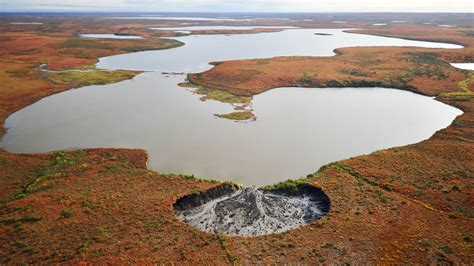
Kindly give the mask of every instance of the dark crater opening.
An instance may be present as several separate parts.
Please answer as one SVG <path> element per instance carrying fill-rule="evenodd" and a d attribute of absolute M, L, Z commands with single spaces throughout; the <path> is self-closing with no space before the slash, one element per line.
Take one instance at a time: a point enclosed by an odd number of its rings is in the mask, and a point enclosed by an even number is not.
<path fill-rule="evenodd" d="M 208 190 L 187 195 L 177 200 L 173 207 L 178 218 L 194 227 L 207 232 L 236 236 L 256 236 L 282 232 L 299 227 L 319 219 L 330 210 L 330 201 L 327 195 L 319 188 L 306 183 L 300 183 L 293 186 L 274 189 L 243 188 L 231 183 L 224 183 Z"/>

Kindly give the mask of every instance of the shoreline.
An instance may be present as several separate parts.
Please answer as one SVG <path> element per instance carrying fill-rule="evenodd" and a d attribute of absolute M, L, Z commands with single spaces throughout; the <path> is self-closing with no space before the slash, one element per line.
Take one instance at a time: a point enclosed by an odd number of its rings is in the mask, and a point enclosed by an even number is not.
<path fill-rule="evenodd" d="M 268 58 L 263 58 L 209 62 L 214 67 L 206 71 L 199 73 L 188 73 L 187 78 L 183 86 L 187 86 L 197 88 L 202 88 L 206 90 L 215 90 L 225 92 L 238 97 L 252 97 L 273 89 L 279 88 L 283 86 L 269 87 L 263 91 L 253 94 L 241 94 L 232 90 L 231 87 L 227 88 L 209 86 L 193 82 L 192 75 L 201 74 L 210 71 L 217 66 L 223 64 L 234 61 L 274 60 L 281 58 L 333 58 L 344 55 L 341 50 L 357 48 L 358 47 L 340 47 L 333 50 L 334 55 L 328 56 L 280 56 Z M 442 100 L 439 95 L 434 95 L 426 94 L 422 91 L 410 86 L 404 87 L 387 87 L 377 81 L 373 83 L 365 83 L 361 86 L 355 81 L 351 84 L 335 84 L 327 86 L 314 86 L 302 84 L 296 84 L 296 86 L 287 86 L 290 87 L 297 87 L 323 89 L 326 88 L 369 88 L 382 87 L 386 89 L 391 89 L 409 91 L 413 93 L 425 96 L 433 96 L 435 100 L 448 105 L 460 109 L 464 114 L 465 110 Z M 97 69 L 96 65 L 102 57 L 97 59 L 92 69 L 88 65 L 75 69 L 49 70 L 45 68 L 48 64 L 42 64 L 37 67 L 38 71 L 55 73 L 76 72 L 89 72 L 100 71 L 113 73 L 114 72 L 135 72 L 137 74 L 130 78 L 121 80 L 115 82 L 119 82 L 132 79 L 136 76 L 149 71 L 141 71 L 125 69 Z M 369 35 L 379 36 L 402 39 L 420 41 L 425 41 L 424 39 L 408 38 L 401 38 L 390 36 L 357 32 L 357 30 L 371 30 L 367 28 L 355 29 L 349 29 L 345 28 L 334 28 L 346 33 Z M 157 50 L 178 48 L 186 44 L 174 38 L 179 36 L 164 37 L 164 39 L 172 40 L 177 42 L 177 46 L 166 48 L 160 48 L 145 51 L 152 51 Z M 52 154 L 60 152 L 68 152 L 78 150 L 88 150 L 81 148 L 71 148 L 71 149 L 51 151 L 44 153 L 33 153 L 34 154 Z M 242 122 L 239 120 L 234 120 L 225 116 L 232 115 L 235 113 L 229 114 L 215 114 L 216 117 L 232 120 L 236 122 Z M 96 147 L 89 150 L 100 149 L 122 149 L 127 150 L 127 148 Z M 425 49 L 441 50 L 448 49 L 462 49 L 467 48 L 463 46 L 462 48 L 422 48 Z M 184 176 L 188 176 L 188 174 L 182 173 L 172 173 L 173 175 Z M 217 180 L 222 183 L 229 181 L 214 179 L 219 177 L 210 177 L 211 180 Z M 147 169 L 154 172 L 158 173 L 160 172 L 147 166 Z M 57 93 L 73 89 L 79 89 L 82 87 L 73 87 Z M 243 121 L 250 121 L 257 118 L 253 116 Z M 0 141 L 6 131 L 7 129 L 0 134 Z M 23 155 L 32 153 L 14 153 L 13 154 Z M 140 149 L 146 153 L 148 159 L 148 151 L 144 149 Z M 296 29 L 314 29 L 312 28 L 293 28 Z M 435 40 L 427 40 L 430 42 L 440 42 Z M 32 103 L 21 108 L 25 108 L 34 103 Z M 205 92 L 202 97 L 207 97 Z M 234 112 L 238 114 L 246 112 Z M 381 48 L 375 45 L 374 48 Z M 103 85 L 101 84 L 90 84 L 93 85 Z M 111 56 L 123 54 L 119 53 Z M 357 155 L 364 156 L 368 154 Z M 7 152 L 0 146 L 3 151 Z M 446 42 L 450 44 L 456 43 Z M 373 48 L 369 46 L 365 48 Z M 127 52 L 130 53 L 137 53 L 135 52 Z M 320 28 L 313 28 L 317 30 Z M 221 35 L 224 33 L 217 33 Z M 251 115 L 253 113 L 249 111 Z M 435 131 L 433 135 L 437 133 Z M 341 161 L 348 159 L 342 159 Z"/>
<path fill-rule="evenodd" d="M 21 220 L 11 223 L 28 231 L 34 241 L 28 245 L 41 246 L 41 226 L 48 222 L 68 232 L 81 232 L 72 235 L 70 240 L 74 245 L 64 245 L 73 252 L 68 253 L 69 261 L 119 261 L 131 254 L 135 262 L 143 261 L 144 252 L 149 259 L 158 255 L 148 248 L 145 241 L 108 259 L 91 256 L 94 251 L 101 249 L 112 255 L 118 238 L 124 243 L 132 243 L 122 232 L 132 232 L 130 228 L 121 222 L 114 228 L 114 221 L 129 220 L 135 222 L 133 231 L 139 236 L 149 234 L 160 236 L 157 240 L 147 240 L 159 247 L 160 255 L 169 254 L 178 260 L 190 260 L 203 263 L 220 259 L 229 262 L 236 261 L 259 261 L 261 253 L 268 262 L 275 262 L 285 258 L 292 261 L 300 261 L 300 254 L 304 254 L 312 261 L 323 258 L 342 263 L 347 259 L 354 263 L 368 261 L 389 263 L 405 258 L 413 261 L 434 262 L 442 260 L 468 263 L 473 258 L 469 251 L 469 235 L 473 218 L 450 207 L 440 195 L 449 195 L 453 203 L 469 207 L 471 202 L 457 191 L 461 190 L 469 196 L 470 156 L 473 144 L 461 139 L 471 140 L 472 130 L 472 95 L 461 101 L 453 100 L 449 96 L 429 91 L 426 95 L 435 96 L 437 100 L 460 109 L 464 112 L 446 128 L 436 132 L 427 140 L 414 144 L 382 150 L 332 163 L 309 175 L 309 184 L 321 188 L 331 200 L 331 211 L 319 221 L 281 234 L 248 238 L 233 237 L 228 239 L 201 232 L 173 219 L 174 213 L 169 209 L 178 197 L 190 194 L 195 189 L 206 190 L 220 183 L 188 179 L 177 175 L 159 174 L 146 166 L 146 150 L 104 148 L 68 151 L 64 156 L 73 158 L 64 161 L 56 156 L 62 152 L 35 154 L 13 154 L 1 149 L 0 157 L 6 176 L 14 175 L 15 169 L 10 169 L 7 165 L 24 162 L 26 166 L 16 170 L 21 173 L 27 169 L 30 160 L 33 173 L 39 164 L 42 170 L 52 157 L 53 172 L 66 176 L 51 181 L 43 180 L 46 185 L 52 183 L 52 187 L 31 194 L 24 198 L 5 203 L 10 207 L 19 209 L 3 214 L 1 230 L 13 239 L 16 233 L 10 230 L 10 225 L 3 223 L 4 218 L 13 215 L 36 215 L 44 220 L 28 222 Z M 450 176 L 443 186 L 449 187 L 449 191 L 430 194 L 433 188 L 420 189 L 421 195 L 411 187 L 411 182 L 421 182 L 422 178 L 438 180 L 437 173 Z M 98 206 L 86 207 L 99 214 L 92 217 L 82 214 L 82 205 L 70 204 L 84 199 L 101 202 Z M 60 211 L 59 207 L 72 210 L 75 214 L 70 220 L 86 219 L 87 223 L 83 224 L 78 220 L 73 227 L 67 218 L 57 219 Z M 61 260 L 41 250 L 28 255 L 33 258 L 40 255 L 52 261 Z M 428 156 L 438 153 L 439 142 L 447 146 L 442 158 Z M 87 194 L 81 195 L 77 188 L 89 190 L 105 199 L 101 200 Z M 53 230 L 49 234 L 61 244 L 64 240 L 62 234 Z M 169 246 L 158 244 L 171 238 L 171 233 L 176 236 L 181 236 L 183 240 L 166 242 Z M 152 222 L 140 222 L 142 211 L 145 218 L 158 217 Z M 75 155 L 85 152 L 76 166 Z M 84 231 L 92 240 L 78 238 Z M 427 241 L 421 247 L 426 252 L 420 252 L 419 241 Z M 262 243 L 270 243 L 267 249 L 261 250 Z M 99 229 L 86 230 L 92 225 L 99 225 Z M 154 263 L 170 257 L 155 258 Z M 83 177 L 77 169 L 89 173 Z M 89 243 L 81 250 L 78 244 Z M 206 257 L 205 253 L 214 254 L 213 258 Z M 189 255 L 179 255 L 184 249 Z M 29 205 L 36 206 L 32 210 L 25 207 Z M 375 247 L 367 250 L 377 240 Z M 424 221 L 422 228 L 417 221 Z M 465 184 L 458 180 L 463 176 Z M 147 209 L 141 207 L 145 201 Z M 434 182 L 435 189 L 440 182 Z M 114 196 L 107 199 L 107 193 Z M 144 245 L 148 249 L 140 251 Z M 19 184 L 10 186 L 16 189 Z"/>

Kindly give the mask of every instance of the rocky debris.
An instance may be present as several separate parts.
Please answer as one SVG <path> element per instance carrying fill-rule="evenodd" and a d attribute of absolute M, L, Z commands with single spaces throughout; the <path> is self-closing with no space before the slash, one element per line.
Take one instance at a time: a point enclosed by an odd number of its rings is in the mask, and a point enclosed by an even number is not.
<path fill-rule="evenodd" d="M 306 184 L 301 184 L 291 191 L 285 190 L 265 190 L 253 188 L 234 189 L 238 186 L 225 184 L 206 191 L 186 196 L 176 202 L 175 209 L 178 218 L 194 227 L 207 232 L 237 236 L 256 236 L 282 232 L 293 229 L 314 221 L 320 218 L 329 211 L 330 204 L 329 199 L 319 188 Z"/>

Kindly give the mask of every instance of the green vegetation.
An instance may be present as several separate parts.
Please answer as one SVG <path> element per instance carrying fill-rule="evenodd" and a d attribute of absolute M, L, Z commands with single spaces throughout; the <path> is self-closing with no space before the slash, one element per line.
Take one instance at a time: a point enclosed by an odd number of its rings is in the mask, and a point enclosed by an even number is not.
<path fill-rule="evenodd" d="M 243 121 L 255 119 L 254 114 L 250 111 L 246 111 L 245 107 L 252 101 L 252 97 L 247 96 L 243 96 L 237 95 L 223 90 L 206 88 L 200 87 L 196 87 L 194 84 L 187 82 L 183 83 L 180 83 L 179 86 L 187 88 L 197 88 L 193 91 L 197 94 L 202 95 L 201 100 L 213 100 L 225 103 L 236 104 L 243 104 L 246 106 L 236 106 L 235 108 L 236 112 L 234 112 L 227 114 L 215 114 L 216 117 L 222 118 L 239 121 Z"/>
<path fill-rule="evenodd" d="M 152 219 L 148 221 L 146 225 L 147 229 L 152 230 L 161 230 L 162 223 L 155 219 Z"/>
<path fill-rule="evenodd" d="M 465 217 L 472 218 L 474 218 L 474 208 L 472 208 L 469 206 L 460 205 L 456 205 L 455 207 L 455 211 Z"/>
<path fill-rule="evenodd" d="M 299 86 L 310 87 L 321 87 L 321 85 L 313 78 L 316 78 L 318 76 L 318 72 L 314 71 L 315 72 L 307 72 L 303 73 L 302 77 L 298 80 L 297 84 L 301 85 Z"/>
<path fill-rule="evenodd" d="M 304 184 L 308 184 L 309 182 L 309 180 L 305 178 L 300 179 L 294 180 L 289 179 L 285 181 L 283 181 L 273 185 L 268 185 L 260 188 L 260 189 L 265 190 L 283 190 L 292 192 L 296 192 L 298 189 L 299 185 Z"/>
<path fill-rule="evenodd" d="M 80 161 L 82 161 L 84 153 L 83 151 L 77 151 L 72 154 L 62 151 L 57 153 L 55 157 L 53 157 L 50 165 L 44 168 L 38 170 L 36 176 L 23 186 L 23 189 L 8 199 L 11 200 L 15 200 L 20 199 L 30 194 L 38 192 L 52 187 L 54 185 L 50 182 L 55 179 L 66 176 L 68 170 L 71 166 L 79 164 Z"/>
<path fill-rule="evenodd" d="M 426 76 L 431 78 L 434 77 L 438 79 L 439 80 L 443 80 L 448 78 L 448 77 L 445 72 L 444 74 L 443 67 L 434 65 L 419 65 L 410 69 L 408 73 L 409 73 L 411 77 L 420 76 Z"/>
<path fill-rule="evenodd" d="M 426 249 L 430 248 L 431 247 L 432 247 L 431 243 L 427 240 L 420 240 L 419 242 L 420 246 L 421 246 Z"/>
<path fill-rule="evenodd" d="M 418 65 L 410 69 L 408 73 L 411 77 L 418 76 L 426 76 L 432 78 L 436 78 L 439 80 L 444 80 L 449 77 L 445 74 L 443 67 L 444 66 L 430 64 L 427 64 L 423 65 Z"/>
<path fill-rule="evenodd" d="M 388 203 L 393 200 L 393 199 L 384 195 L 382 191 L 378 190 L 368 190 L 368 191 L 373 193 L 378 196 L 379 199 L 381 203 L 385 204 Z"/>
<path fill-rule="evenodd" d="M 319 171 L 321 171 L 327 168 L 334 168 L 347 174 L 354 177 L 358 183 L 359 185 L 364 184 L 366 184 L 378 187 L 383 189 L 387 191 L 392 191 L 392 187 L 390 185 L 386 184 L 381 184 L 363 177 L 358 173 L 351 168 L 347 166 L 340 162 L 335 162 L 321 167 Z"/>
<path fill-rule="evenodd" d="M 469 71 L 467 79 L 460 82 L 459 83 L 460 90 L 463 92 L 471 92 L 469 88 L 469 85 L 474 84 L 474 71 Z"/>
<path fill-rule="evenodd" d="M 449 77 L 445 74 L 444 69 L 450 65 L 443 61 L 438 59 L 436 53 L 432 53 L 426 52 L 428 53 L 407 53 L 411 62 L 415 64 L 415 67 L 411 68 L 408 73 L 411 77 L 418 76 L 422 76 L 435 77 L 439 80 L 443 80 Z"/>
<path fill-rule="evenodd" d="M 370 73 L 357 69 L 342 69 L 344 70 L 340 70 L 340 74 L 341 73 L 354 76 L 363 77 L 369 77 L 370 75 Z"/>
<path fill-rule="evenodd" d="M 91 236 L 93 237 L 87 237 L 86 241 L 79 246 L 76 250 L 77 253 L 83 253 L 88 251 L 90 245 L 96 243 L 100 241 L 99 237 L 95 236 Z"/>
<path fill-rule="evenodd" d="M 101 232 L 103 236 L 107 238 L 111 238 L 110 230 L 107 228 L 103 226 L 99 226 L 98 228 L 100 232 Z"/>
<path fill-rule="evenodd" d="M 227 237 L 223 235 L 217 235 L 217 239 L 219 242 L 222 248 L 226 253 L 228 260 L 232 263 L 236 261 L 237 261 L 237 257 L 231 252 L 228 246 L 227 239 Z"/>
<path fill-rule="evenodd" d="M 445 245 L 441 247 L 440 246 L 440 250 L 446 254 L 453 254 L 454 252 L 452 248 L 446 245 Z"/>
<path fill-rule="evenodd" d="M 70 218 L 74 216 L 74 213 L 72 211 L 66 210 L 62 210 L 60 213 L 60 218 L 66 219 Z"/>
<path fill-rule="evenodd" d="M 197 177 L 193 175 L 182 174 L 168 173 L 162 173 L 161 176 L 165 177 L 169 177 L 178 176 L 185 179 L 208 183 L 218 183 L 223 182 L 225 181 L 215 180 L 217 179 L 205 178 Z"/>
<path fill-rule="evenodd" d="M 412 53 L 411 52 L 406 54 L 409 56 L 411 62 L 413 62 L 417 64 L 448 64 L 436 58 L 438 57 L 437 53 L 428 52 Z"/>
<path fill-rule="evenodd" d="M 342 256 L 346 254 L 347 252 L 346 253 L 345 249 L 339 247 L 334 244 L 330 243 L 326 243 L 326 244 L 321 246 L 321 248 L 333 250 L 336 254 Z"/>
<path fill-rule="evenodd" d="M 37 222 L 42 220 L 42 218 L 41 217 L 33 216 L 26 216 L 22 218 L 21 221 L 26 222 Z"/>
<path fill-rule="evenodd" d="M 457 118 L 453 121 L 452 125 L 457 126 L 464 126 L 465 122 L 459 118 Z"/>
<path fill-rule="evenodd" d="M 439 95 L 440 97 L 450 101 L 455 101 L 462 102 L 469 101 L 473 99 L 474 99 L 474 92 L 451 92 L 449 93 L 442 93 Z"/>
<path fill-rule="evenodd" d="M 409 73 L 405 71 L 401 71 L 399 74 L 385 78 L 383 78 L 381 83 L 380 84 L 381 86 L 393 88 L 399 88 L 404 89 L 409 87 L 408 83 L 412 80 L 412 78 Z"/>
<path fill-rule="evenodd" d="M 94 70 L 90 71 L 72 70 L 67 70 L 65 71 L 42 72 L 43 78 L 51 83 L 55 86 L 69 84 L 73 87 L 80 87 L 92 85 L 101 85 L 114 83 L 125 80 L 130 79 L 141 73 L 137 71 L 124 71 L 126 70 L 108 71 Z"/>
<path fill-rule="evenodd" d="M 10 218 L 2 220 L 0 220 L 0 224 L 9 224 L 26 223 L 31 223 L 41 221 L 42 219 L 41 217 L 28 215 L 21 218 Z"/>
<path fill-rule="evenodd" d="M 223 90 L 212 89 L 204 88 L 199 88 L 195 90 L 195 93 L 205 96 L 202 98 L 205 100 L 213 100 L 225 103 L 250 103 L 252 99 L 252 97 L 245 96 L 241 96 L 230 93 Z"/>
<path fill-rule="evenodd" d="M 322 166 L 320 170 L 321 171 L 327 168 L 332 168 L 330 167 L 337 169 L 350 175 L 356 177 L 360 177 L 360 175 L 351 168 L 345 165 L 340 162 L 336 162 L 332 163 Z"/>
<path fill-rule="evenodd" d="M 197 88 L 197 86 L 191 83 L 187 82 L 180 82 L 182 83 L 178 83 L 178 86 L 185 88 Z"/>
<path fill-rule="evenodd" d="M 222 118 L 239 121 L 244 121 L 254 119 L 254 116 L 252 112 L 250 111 L 241 111 L 237 112 L 233 112 L 228 114 L 216 114 L 217 117 Z"/>

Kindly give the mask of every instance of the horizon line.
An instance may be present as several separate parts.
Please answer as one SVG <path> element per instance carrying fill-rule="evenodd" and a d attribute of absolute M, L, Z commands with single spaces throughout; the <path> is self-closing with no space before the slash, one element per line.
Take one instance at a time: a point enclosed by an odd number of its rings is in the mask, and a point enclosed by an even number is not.
<path fill-rule="evenodd" d="M 14 11 L 0 11 L 0 14 L 11 13 L 97 13 L 108 14 L 115 13 L 197 13 L 195 14 L 204 13 L 221 13 L 240 14 L 244 13 L 267 14 L 279 13 L 282 14 L 308 14 L 347 13 L 382 13 L 389 14 L 412 13 L 433 13 L 448 14 L 452 13 L 467 14 L 474 14 L 474 12 L 458 11 L 293 11 L 289 12 L 283 11 L 137 11 L 93 11 L 79 10 L 75 11 L 61 10 L 27 10 L 23 11 L 18 10 Z"/>

